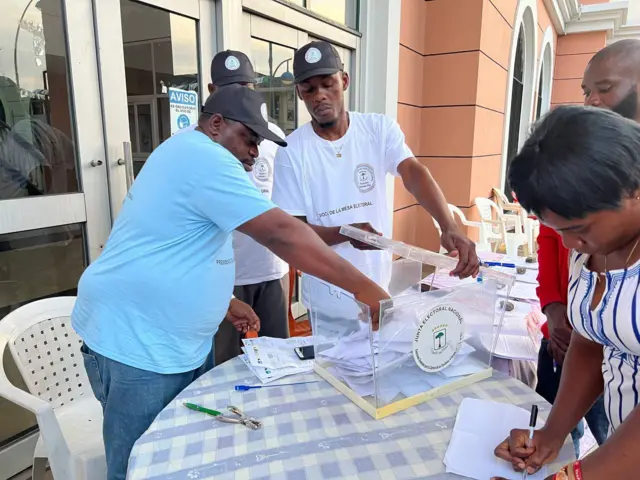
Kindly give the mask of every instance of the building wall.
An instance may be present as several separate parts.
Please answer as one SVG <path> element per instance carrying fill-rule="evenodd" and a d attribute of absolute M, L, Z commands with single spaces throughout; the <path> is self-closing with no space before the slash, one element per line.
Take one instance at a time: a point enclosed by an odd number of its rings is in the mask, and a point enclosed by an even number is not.
<path fill-rule="evenodd" d="M 492 187 L 500 187 L 504 176 L 513 62 L 519 29 L 525 24 L 527 41 L 536 44 L 524 69 L 530 71 L 529 88 L 525 85 L 524 102 L 529 105 L 520 135 L 522 141 L 535 114 L 542 61 L 548 48 L 546 69 L 551 69 L 544 90 L 542 113 L 550 106 L 567 103 L 582 103 L 581 77 L 587 62 L 595 52 L 606 45 L 606 32 L 598 32 L 558 36 L 543 0 L 402 0 L 399 70 L 398 120 L 416 157 L 427 166 L 442 189 L 449 203 L 456 205 L 471 219 L 477 219 L 474 199 L 479 196 L 490 197 Z M 438 250 L 438 236 L 431 218 L 416 202 L 397 178 L 394 201 L 394 238 L 433 250 Z M 587 0 L 582 3 L 601 3 L 607 0 Z"/>
<path fill-rule="evenodd" d="M 584 71 L 591 57 L 598 51 L 606 46 L 606 31 L 577 34 L 559 37 L 557 47 L 555 71 L 552 94 L 552 106 L 567 104 L 584 104 L 584 99 L 581 85 Z"/>

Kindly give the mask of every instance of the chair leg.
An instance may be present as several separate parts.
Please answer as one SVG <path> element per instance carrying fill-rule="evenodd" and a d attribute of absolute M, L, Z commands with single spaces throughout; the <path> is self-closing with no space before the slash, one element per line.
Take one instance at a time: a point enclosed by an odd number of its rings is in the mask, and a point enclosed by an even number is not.
<path fill-rule="evenodd" d="M 32 476 L 32 480 L 43 480 L 46 472 L 47 464 L 47 458 L 39 457 L 34 457 L 33 461 Z"/>

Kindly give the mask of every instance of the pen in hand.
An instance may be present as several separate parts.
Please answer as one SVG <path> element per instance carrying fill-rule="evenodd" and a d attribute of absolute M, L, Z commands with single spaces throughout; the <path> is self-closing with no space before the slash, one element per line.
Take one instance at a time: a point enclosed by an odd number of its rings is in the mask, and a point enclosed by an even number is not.
<path fill-rule="evenodd" d="M 532 405 L 530 416 L 529 427 L 529 435 L 527 441 L 527 448 L 531 448 L 533 445 L 533 440 L 536 424 L 537 422 L 538 408 L 536 405 Z M 527 476 L 528 472 L 527 472 L 526 465 L 522 476 L 524 480 Z"/>

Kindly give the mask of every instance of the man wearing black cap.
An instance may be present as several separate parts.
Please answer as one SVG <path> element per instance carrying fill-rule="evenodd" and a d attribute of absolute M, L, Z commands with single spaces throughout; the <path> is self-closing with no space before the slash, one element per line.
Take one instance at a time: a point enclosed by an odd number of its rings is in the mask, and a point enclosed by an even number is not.
<path fill-rule="evenodd" d="M 228 85 L 211 95 L 204 106 L 196 130 L 172 137 L 155 149 L 129 191 L 102 255 L 86 269 L 80 281 L 71 323 L 84 342 L 81 349 L 92 390 L 104 409 L 103 431 L 109 480 L 124 480 L 131 448 L 165 406 L 180 392 L 210 367 L 211 339 L 227 312 L 234 282 L 234 259 L 230 233 L 236 229 L 251 237 L 300 269 L 345 289 L 377 313 L 380 301 L 389 297 L 386 293 L 328 248 L 309 227 L 280 210 L 250 182 L 242 166 L 251 163 L 258 155 L 258 145 L 264 138 L 285 146 L 285 141 L 268 129 L 265 101 L 258 92 L 238 85 Z M 246 320 L 258 329 L 255 317 Z"/>
<path fill-rule="evenodd" d="M 438 221 L 443 231 L 441 243 L 450 252 L 457 252 L 459 263 L 452 273 L 463 278 L 478 273 L 479 264 L 474 243 L 461 233 L 450 213 L 444 196 L 427 169 L 415 157 L 405 142 L 404 135 L 396 121 L 383 115 L 348 112 L 345 107 L 344 92 L 349 86 L 350 79 L 335 48 L 327 42 L 315 41 L 304 46 L 295 53 L 293 64 L 296 90 L 312 118 L 311 122 L 300 127 L 287 137 L 288 147 L 277 152 L 273 201 L 291 215 L 304 218 L 319 236 L 338 253 L 382 285 L 388 283 L 389 275 L 388 267 L 390 258 L 388 252 L 366 251 L 367 247 L 340 235 L 340 225 L 351 224 L 391 237 L 391 212 L 387 201 L 386 186 L 386 174 L 399 175 L 407 188 L 424 208 Z"/>
<path fill-rule="evenodd" d="M 266 248 L 240 232 L 233 232 L 233 246 L 236 265 L 234 296 L 251 307 L 260 319 L 260 335 L 278 338 L 289 338 L 288 321 L 288 265 Z M 243 52 L 227 50 L 214 55 L 211 65 L 211 82 L 208 87 L 210 93 L 223 86 L 237 84 L 254 89 L 256 75 L 248 57 Z M 263 194 L 270 199 L 272 193 L 275 155 L 278 147 L 276 143 L 265 139 L 259 146 L 257 158 L 248 160 L 244 165 L 250 179 Z M 215 363 L 220 364 L 241 354 L 241 332 L 230 322 L 222 322 L 215 337 Z M 286 137 L 284 132 L 272 122 L 268 122 L 269 129 L 282 138 Z M 238 302 L 234 301 L 239 309 Z"/>

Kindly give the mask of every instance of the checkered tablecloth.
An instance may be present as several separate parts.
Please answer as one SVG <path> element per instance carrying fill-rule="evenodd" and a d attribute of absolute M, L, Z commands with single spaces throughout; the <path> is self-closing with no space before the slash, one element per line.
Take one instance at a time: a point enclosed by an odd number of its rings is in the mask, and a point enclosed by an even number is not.
<path fill-rule="evenodd" d="M 455 479 L 460 477 L 446 473 L 442 461 L 449 441 L 458 407 L 464 397 L 475 397 L 513 404 L 529 409 L 532 403 L 538 403 L 544 419 L 551 407 L 524 384 L 497 372 L 489 379 L 380 420 L 374 420 L 331 386 L 314 374 L 286 378 L 276 383 L 295 382 L 318 379 L 318 383 L 285 387 L 266 388 L 237 393 L 233 387 L 238 384 L 253 384 L 257 381 L 239 359 L 234 359 L 210 371 L 182 392 L 157 418 L 149 429 L 136 443 L 131 455 L 128 476 L 128 480 L 261 479 L 285 480 L 364 479 Z M 263 428 L 254 432 L 243 426 L 221 423 L 203 414 L 189 410 L 182 405 L 186 401 L 221 410 L 230 404 L 240 407 L 247 415 L 263 420 Z M 559 466 L 573 460 L 573 450 L 569 439 L 561 454 Z"/>

